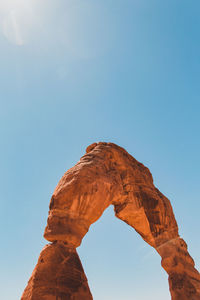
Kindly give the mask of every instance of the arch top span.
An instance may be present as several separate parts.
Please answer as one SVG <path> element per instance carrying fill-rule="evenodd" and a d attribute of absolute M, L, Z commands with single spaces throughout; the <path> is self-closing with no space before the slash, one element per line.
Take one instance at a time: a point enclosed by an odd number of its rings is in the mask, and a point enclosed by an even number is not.
<path fill-rule="evenodd" d="M 53 194 L 51 201 L 47 227 L 46 227 L 44 236 L 48 241 L 60 240 L 64 240 L 75 247 L 79 246 L 84 236 L 87 232 L 91 224 L 98 220 L 104 211 L 109 205 L 113 204 L 115 209 L 115 215 L 122 220 L 131 226 L 141 235 L 143 239 L 153 247 L 157 247 L 169 240 L 178 237 L 178 227 L 169 200 L 156 189 L 153 183 L 153 179 L 149 169 L 135 159 L 124 149 L 112 143 L 105 143 L 101 142 L 92 144 L 86 149 L 86 153 L 74 167 L 67 171 L 61 179 Z"/>
<path fill-rule="evenodd" d="M 131 156 L 126 150 L 115 144 L 111 143 L 99 142 L 88 146 L 85 154 L 76 165 L 67 171 L 60 180 L 51 198 L 47 223 L 44 234 L 45 239 L 53 243 L 42 251 L 41 255 L 26 289 L 22 297 L 23 300 L 38 299 L 38 286 L 33 284 L 45 276 L 40 288 L 45 291 L 44 298 L 40 296 L 40 300 L 75 299 L 92 299 L 91 293 L 85 281 L 85 276 L 80 264 L 77 272 L 77 264 L 79 260 L 75 248 L 79 246 L 83 238 L 88 231 L 91 224 L 98 220 L 109 205 L 114 205 L 115 215 L 136 230 L 146 242 L 156 249 L 162 259 L 161 265 L 169 275 L 169 284 L 172 300 L 200 300 L 200 275 L 194 266 L 194 262 L 188 252 L 186 243 L 179 237 L 178 228 L 170 202 L 154 185 L 152 176 L 148 168 Z M 60 281 L 48 293 L 46 275 L 51 283 L 55 276 L 54 271 L 51 275 L 58 252 L 63 254 L 59 254 L 62 258 L 61 267 L 58 272 Z M 41 262 L 47 254 L 51 257 L 47 264 L 46 272 Z M 78 289 L 72 290 L 69 279 L 69 272 L 71 272 L 75 285 Z M 64 298 L 58 298 L 60 290 L 65 291 Z M 30 288 L 34 297 L 30 298 Z M 63 281 L 67 273 L 68 279 Z"/>

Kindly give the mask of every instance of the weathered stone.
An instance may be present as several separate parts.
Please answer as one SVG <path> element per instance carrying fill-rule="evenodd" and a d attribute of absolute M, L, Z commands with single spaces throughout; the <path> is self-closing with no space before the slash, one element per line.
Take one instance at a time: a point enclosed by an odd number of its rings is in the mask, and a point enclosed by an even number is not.
<path fill-rule="evenodd" d="M 135 159 L 122 148 L 113 143 L 93 143 L 86 149 L 86 153 L 75 166 L 67 171 L 61 179 L 52 196 L 47 225 L 43 236 L 49 241 L 54 243 L 47 247 L 55 247 L 56 244 L 69 249 L 67 253 L 75 253 L 75 248 L 79 246 L 83 238 L 88 231 L 91 224 L 98 220 L 106 208 L 110 205 L 114 205 L 115 213 L 116 216 L 134 228 L 146 242 L 155 248 L 162 258 L 162 266 L 169 275 L 169 283 L 171 295 L 173 300 L 200 300 L 200 276 L 198 272 L 194 267 L 194 263 L 188 252 L 186 243 L 179 237 L 177 225 L 170 202 L 154 185 L 152 176 L 149 170 Z M 25 291 L 22 300 L 28 300 L 30 299 L 37 300 L 33 297 L 35 290 L 43 292 L 43 296 L 37 299 L 45 299 L 49 300 L 54 299 L 91 299 L 91 295 L 84 276 L 83 282 L 76 278 L 79 289 L 75 292 L 79 294 L 79 298 L 75 298 L 74 294 L 73 285 L 69 279 L 71 265 L 69 264 L 62 266 L 68 277 L 63 277 L 62 285 L 57 285 L 58 298 L 52 298 L 48 292 L 48 281 L 45 276 L 48 268 L 40 271 L 40 259 Z M 34 279 L 38 271 L 40 284 L 34 285 L 35 279 Z M 49 258 L 49 269 L 54 263 L 54 255 Z M 54 278 L 53 280 L 58 280 L 57 275 L 49 278 L 49 282 Z M 63 291 L 63 286 L 65 286 L 66 295 L 60 296 Z M 87 297 L 81 295 L 83 288 L 86 292 Z M 53 285 L 49 284 L 49 288 Z"/>
<path fill-rule="evenodd" d="M 67 299 L 80 300 L 92 300 L 92 296 L 87 283 L 87 279 L 85 275 L 79 258 L 75 248 L 70 248 L 63 242 L 53 242 L 55 243 L 45 246 L 41 253 L 36 266 L 34 270 L 26 288 L 22 296 L 21 300 L 63 300 Z"/>

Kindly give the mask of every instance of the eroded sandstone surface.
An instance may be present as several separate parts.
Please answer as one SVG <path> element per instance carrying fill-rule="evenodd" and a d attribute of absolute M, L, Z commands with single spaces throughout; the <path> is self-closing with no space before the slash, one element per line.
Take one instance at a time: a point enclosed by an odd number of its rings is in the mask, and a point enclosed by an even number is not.
<path fill-rule="evenodd" d="M 66 242 L 54 242 L 45 246 L 40 255 L 36 266 L 21 299 L 24 300 L 28 299 L 35 300 L 62 300 L 66 299 L 81 300 L 91 300 L 93 299 L 91 294 L 87 283 L 87 279 L 84 273 L 83 268 L 75 248 L 70 248 L 64 243 Z"/>
<path fill-rule="evenodd" d="M 162 258 L 161 264 L 169 276 L 169 286 L 172 300 L 200 300 L 200 275 L 194 266 L 194 262 L 188 252 L 186 243 L 179 237 L 178 228 L 170 202 L 154 185 L 152 175 L 146 167 L 135 159 L 124 149 L 114 144 L 101 142 L 92 144 L 86 149 L 86 153 L 77 164 L 66 172 L 59 182 L 51 198 L 49 209 L 49 214 L 44 236 L 51 243 L 42 250 L 37 264 L 30 279 L 21 299 L 26 300 L 88 300 L 92 298 L 82 266 L 77 254 L 76 249 L 81 243 L 91 224 L 98 220 L 109 205 L 114 205 L 115 215 L 135 229 L 148 244 L 155 248 Z"/>

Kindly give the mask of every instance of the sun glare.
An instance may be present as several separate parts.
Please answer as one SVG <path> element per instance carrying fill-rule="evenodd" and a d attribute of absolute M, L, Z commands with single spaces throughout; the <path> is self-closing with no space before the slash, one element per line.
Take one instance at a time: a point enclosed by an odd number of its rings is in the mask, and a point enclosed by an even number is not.
<path fill-rule="evenodd" d="M 23 7 L 31 4 L 29 3 L 34 1 L 30 0 L 32 1 L 22 0 L 4 0 L 0 1 L 0 9 L 3 10 L 10 10 L 10 9 L 12 10 L 18 8 L 23 8 Z"/>
<path fill-rule="evenodd" d="M 2 0 L 4 1 L 0 1 L 1 31 L 4 37 L 11 43 L 20 46 L 25 44 L 26 40 L 28 24 L 33 19 L 35 4 L 37 1 L 29 0 L 31 1 L 23 0 Z"/>

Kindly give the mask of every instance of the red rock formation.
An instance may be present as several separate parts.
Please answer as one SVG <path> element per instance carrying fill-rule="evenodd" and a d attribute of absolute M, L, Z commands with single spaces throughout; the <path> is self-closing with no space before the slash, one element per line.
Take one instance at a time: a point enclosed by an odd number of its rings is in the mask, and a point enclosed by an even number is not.
<path fill-rule="evenodd" d="M 85 275 L 79 258 L 75 248 L 70 248 L 63 242 L 55 242 L 46 246 L 45 246 L 41 253 L 36 266 L 21 299 L 24 300 L 30 299 L 33 300 L 62 300 L 66 299 L 81 300 L 92 300 L 92 296 L 87 283 L 87 279 Z"/>
<path fill-rule="evenodd" d="M 177 225 L 170 202 L 154 185 L 152 176 L 149 170 L 130 155 L 122 148 L 112 143 L 95 143 L 88 147 L 85 154 L 75 166 L 67 171 L 61 179 L 52 196 L 47 225 L 44 236 L 47 240 L 53 243 L 42 251 L 38 262 L 21 299 L 28 300 L 88 299 L 92 298 L 85 276 L 75 249 L 80 245 L 83 238 L 88 231 L 91 224 L 98 220 L 106 208 L 110 205 L 114 205 L 115 215 L 135 229 L 148 244 L 155 248 L 162 258 L 162 266 L 169 275 L 169 284 L 172 300 L 200 300 L 200 275 L 194 267 L 194 262 L 187 251 L 187 244 L 179 237 Z"/>

